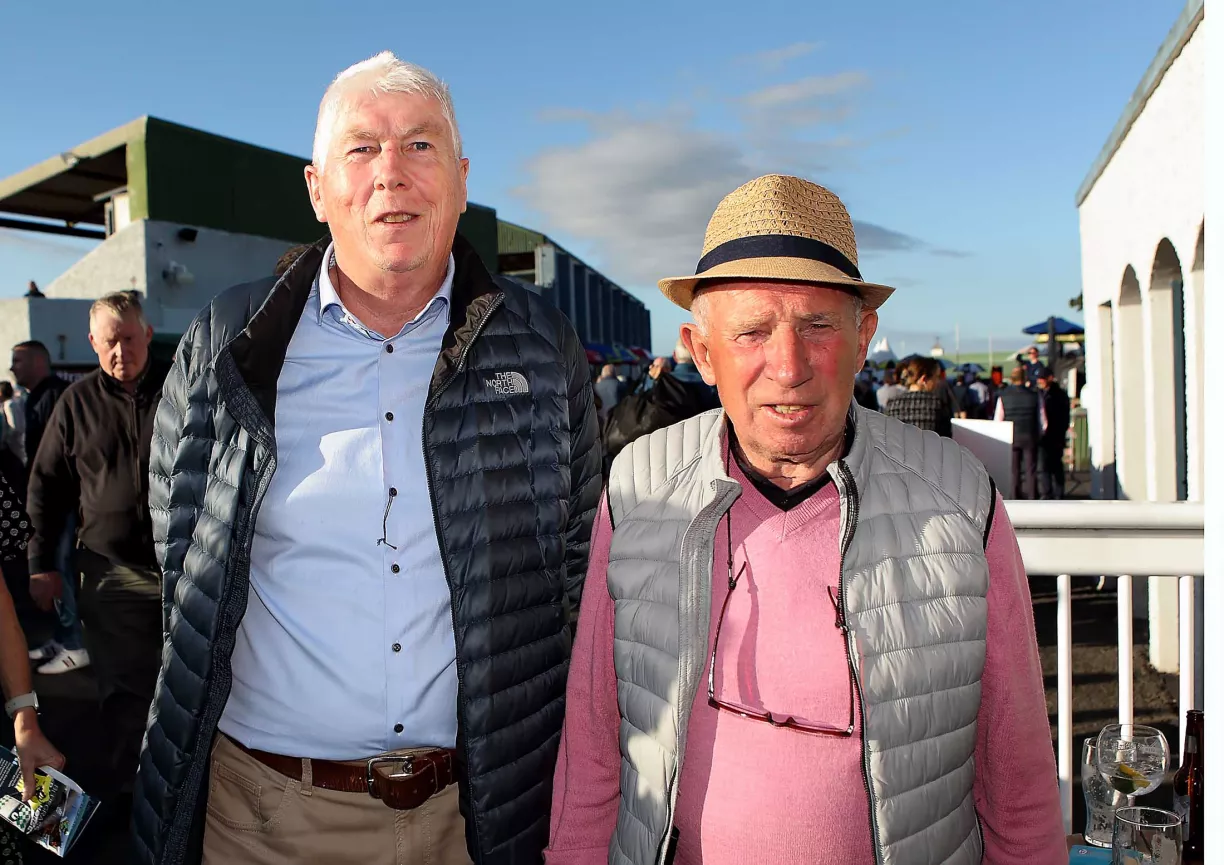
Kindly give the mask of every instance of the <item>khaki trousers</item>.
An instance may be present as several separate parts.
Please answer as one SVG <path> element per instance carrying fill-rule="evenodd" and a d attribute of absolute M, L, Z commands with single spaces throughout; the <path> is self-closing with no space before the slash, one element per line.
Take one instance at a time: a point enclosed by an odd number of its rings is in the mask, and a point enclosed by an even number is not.
<path fill-rule="evenodd" d="M 458 784 L 452 784 L 415 810 L 397 811 L 366 794 L 331 791 L 311 786 L 306 760 L 301 782 L 281 775 L 244 752 L 223 734 L 218 733 L 212 754 L 203 849 L 203 865 L 331 865 L 351 862 L 366 865 L 471 865 L 464 836 L 464 821 L 458 808 Z"/>

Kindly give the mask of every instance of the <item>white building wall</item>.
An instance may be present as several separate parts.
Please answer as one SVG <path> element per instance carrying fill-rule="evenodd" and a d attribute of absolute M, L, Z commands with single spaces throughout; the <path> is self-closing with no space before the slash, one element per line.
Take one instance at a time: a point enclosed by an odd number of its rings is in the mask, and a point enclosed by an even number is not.
<path fill-rule="evenodd" d="M 1094 495 L 1109 495 L 1108 480 L 1116 464 L 1118 489 L 1125 497 L 1167 500 L 1177 497 L 1176 460 L 1171 457 L 1171 377 L 1173 345 L 1168 280 L 1153 289 L 1153 265 L 1161 239 L 1170 241 L 1179 260 L 1184 288 L 1187 480 L 1190 499 L 1201 499 L 1203 366 L 1201 304 L 1197 302 L 1191 270 L 1205 213 L 1205 21 L 1199 24 L 1168 69 L 1080 207 L 1082 274 L 1089 386 L 1086 402 L 1094 467 Z M 1176 580 L 1151 580 L 1146 606 L 1150 623 L 1150 658 L 1156 669 L 1175 673 L 1178 665 Z M 1142 301 L 1137 307 L 1121 308 L 1123 276 L 1132 267 Z M 1112 379 L 1113 389 L 1099 385 L 1108 377 Z"/>
<path fill-rule="evenodd" d="M 145 234 L 142 221 L 130 224 L 100 243 L 43 290 L 49 298 L 85 298 L 96 299 L 112 292 L 132 289 L 146 293 L 146 273 L 144 265 L 145 247 Z"/>
<path fill-rule="evenodd" d="M 281 255 L 294 244 L 286 241 L 199 228 L 193 242 L 179 238 L 180 224 L 145 221 L 146 279 L 148 307 L 155 312 L 159 329 L 168 332 L 182 333 L 198 313 L 219 293 L 232 286 L 272 275 L 276 264 Z M 187 268 L 191 281 L 184 283 L 171 276 L 172 264 Z M 326 230 L 321 225 L 320 236 Z"/>
<path fill-rule="evenodd" d="M 1202 353 L 1194 343 L 1199 329 L 1193 323 L 1201 313 L 1191 298 L 1190 272 L 1205 211 L 1204 63 L 1206 44 L 1205 21 L 1200 24 L 1168 71 L 1080 208 L 1082 275 L 1089 382 L 1099 382 L 1107 373 L 1103 366 L 1102 345 L 1111 335 L 1102 331 L 1101 305 L 1112 302 L 1115 334 L 1120 335 L 1117 319 L 1122 279 L 1128 265 L 1134 268 L 1141 294 L 1147 339 L 1131 337 L 1111 348 L 1115 362 L 1125 353 L 1143 356 L 1144 375 L 1115 377 L 1115 415 L 1127 419 L 1135 406 L 1147 423 L 1146 381 L 1153 375 L 1145 343 L 1151 344 L 1151 281 L 1154 258 L 1161 239 L 1168 238 L 1177 253 L 1186 285 L 1185 298 L 1188 414 L 1197 418 Z M 1111 449 L 1100 437 L 1109 426 L 1093 419 L 1102 412 L 1103 388 L 1092 386 L 1088 396 L 1090 439 L 1097 472 L 1105 467 L 1096 460 Z M 1191 423 L 1188 430 L 1189 466 L 1201 466 L 1201 426 Z M 1156 464 L 1157 436 L 1144 436 L 1146 449 L 1140 464 Z M 1120 466 L 1127 465 L 1123 435 L 1116 442 L 1115 458 Z M 1135 487 L 1149 488 L 1148 480 L 1159 480 L 1154 489 L 1169 489 L 1165 479 L 1146 478 Z M 1192 470 L 1191 489 L 1202 491 Z"/>
<path fill-rule="evenodd" d="M 286 241 L 143 219 L 128 225 L 94 249 L 46 288 L 49 298 L 97 298 L 111 292 L 132 289 L 144 293 L 147 318 L 157 331 L 182 333 L 196 315 L 218 293 L 231 286 L 271 275 L 278 259 L 292 244 Z M 190 241 L 178 235 L 185 227 L 196 234 Z"/>
<path fill-rule="evenodd" d="M 20 298 L 0 301 L 0 365 L 6 372 L 12 345 L 31 339 L 41 340 L 48 348 L 56 365 L 96 365 L 96 357 L 88 343 L 88 310 L 94 299 L 115 291 L 134 289 L 143 294 L 146 316 L 156 332 L 181 334 L 213 297 L 230 286 L 272 275 L 278 258 L 293 244 L 280 240 L 195 227 L 194 241 L 179 237 L 181 224 L 142 220 L 130 224 L 100 244 L 45 288 L 46 298 Z"/>
<path fill-rule="evenodd" d="M 11 380 L 9 362 L 12 346 L 31 339 L 43 342 L 49 350 L 54 365 L 81 365 L 96 364 L 97 360 L 88 342 L 88 312 L 92 300 L 23 297 L 14 299 L 0 300 L 0 357 L 2 361 L 3 377 Z"/>

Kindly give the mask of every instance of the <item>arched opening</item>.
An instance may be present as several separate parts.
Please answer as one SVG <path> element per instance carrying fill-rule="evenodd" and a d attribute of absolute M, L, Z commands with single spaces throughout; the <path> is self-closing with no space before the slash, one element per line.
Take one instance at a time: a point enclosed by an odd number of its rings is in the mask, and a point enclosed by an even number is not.
<path fill-rule="evenodd" d="M 1117 498 L 1141 501 L 1147 499 L 1147 476 L 1146 465 L 1147 445 L 1145 393 L 1145 348 L 1142 299 L 1138 280 L 1133 267 L 1128 266 L 1124 274 L 1114 318 L 1114 370 L 1115 430 L 1117 478 Z"/>
<path fill-rule="evenodd" d="M 1097 497 L 1108 500 L 1118 498 L 1116 458 L 1116 437 L 1114 385 L 1115 376 L 1113 343 L 1114 333 L 1114 316 L 1112 302 L 1099 305 L 1097 313 L 1097 326 L 1100 366 L 1093 383 L 1093 390 L 1099 389 L 1099 401 L 1095 409 L 1095 416 L 1099 425 L 1096 436 L 1100 452 L 1094 454 L 1093 461 L 1097 474 Z"/>
<path fill-rule="evenodd" d="M 1187 466 L 1186 379 L 1185 324 L 1182 268 L 1178 255 L 1168 238 L 1160 240 L 1153 260 L 1148 297 L 1149 322 L 1147 351 L 1150 382 L 1148 389 L 1148 435 L 1152 457 L 1149 465 L 1147 498 L 1157 501 L 1185 500 L 1188 496 Z"/>
<path fill-rule="evenodd" d="M 1190 441 L 1188 447 L 1188 465 L 1189 499 L 1203 501 L 1203 481 L 1205 442 L 1204 424 L 1205 406 L 1205 374 L 1204 225 L 1200 224 L 1193 261 L 1189 275 L 1190 293 L 1187 304 L 1188 311 L 1187 320 L 1190 324 L 1187 328 L 1193 340 L 1193 349 L 1187 352 L 1188 404 L 1187 419 L 1190 431 Z"/>

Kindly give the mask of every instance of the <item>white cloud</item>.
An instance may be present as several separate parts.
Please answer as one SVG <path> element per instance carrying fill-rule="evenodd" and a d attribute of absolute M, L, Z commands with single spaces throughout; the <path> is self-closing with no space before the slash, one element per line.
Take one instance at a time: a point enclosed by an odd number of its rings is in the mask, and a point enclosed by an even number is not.
<path fill-rule="evenodd" d="M 513 192 L 542 217 L 542 230 L 593 250 L 596 257 L 591 263 L 625 285 L 651 284 L 662 276 L 691 273 L 700 253 L 706 225 L 718 202 L 741 183 L 766 173 L 792 173 L 828 185 L 832 166 L 843 165 L 865 147 L 867 143 L 834 127 L 850 117 L 851 107 L 835 101 L 868 81 L 864 73 L 850 72 L 776 85 L 730 101 L 739 118 L 739 129 L 704 128 L 692 114 L 673 111 L 653 118 L 618 111 L 601 115 L 587 112 L 551 111 L 544 116 L 581 124 L 588 133 L 584 142 L 546 149 L 528 161 L 526 182 Z M 859 220 L 855 228 L 861 253 L 932 252 L 928 243 L 896 230 Z"/>
<path fill-rule="evenodd" d="M 814 99 L 825 98 L 843 94 L 866 85 L 869 79 L 865 73 L 854 71 L 849 71 L 823 76 L 811 76 L 787 83 L 772 85 L 740 97 L 739 101 L 751 109 L 769 109 L 810 103 Z"/>
<path fill-rule="evenodd" d="M 819 47 L 819 43 L 807 42 L 799 42 L 793 44 L 740 57 L 739 61 L 757 66 L 767 72 L 775 72 L 791 61 L 799 59 L 812 53 Z"/>
<path fill-rule="evenodd" d="M 732 189 L 756 175 L 747 157 L 719 134 L 701 131 L 680 119 L 622 121 L 592 126 L 592 136 L 582 144 L 543 151 L 529 163 L 530 182 L 515 192 L 545 217 L 550 230 L 594 244 L 612 277 L 630 283 L 648 283 L 664 275 L 690 272 L 700 251 L 706 223 L 718 202 Z"/>

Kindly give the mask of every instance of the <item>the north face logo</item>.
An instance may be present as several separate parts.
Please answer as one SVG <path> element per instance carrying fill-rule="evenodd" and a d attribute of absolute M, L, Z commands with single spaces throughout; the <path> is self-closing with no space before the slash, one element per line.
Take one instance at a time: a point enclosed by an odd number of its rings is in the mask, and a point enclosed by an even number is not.
<path fill-rule="evenodd" d="M 499 395 L 506 396 L 517 394 L 529 394 L 529 385 L 524 375 L 518 372 L 501 372 L 496 374 L 491 378 L 484 379 L 486 387 L 496 391 Z"/>

